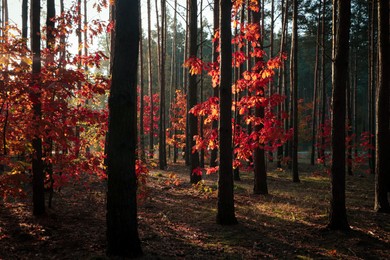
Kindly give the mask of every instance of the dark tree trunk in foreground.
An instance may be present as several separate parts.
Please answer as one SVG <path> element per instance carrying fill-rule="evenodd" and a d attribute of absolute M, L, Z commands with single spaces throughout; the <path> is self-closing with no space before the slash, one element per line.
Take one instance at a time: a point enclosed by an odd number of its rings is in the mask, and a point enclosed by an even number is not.
<path fill-rule="evenodd" d="M 219 29 L 219 10 L 220 0 L 214 0 L 214 8 L 213 12 L 214 26 L 214 35 Z M 210 167 L 213 167 L 217 166 L 218 148 L 213 148 L 215 149 L 211 150 L 210 157 Z M 213 44 L 213 49 L 212 53 L 213 57 L 213 63 L 217 63 L 218 61 L 218 54 L 217 50 L 218 46 L 218 41 L 214 41 Z M 213 89 L 213 96 L 215 97 L 219 97 L 219 90 L 217 85 Z M 213 121 L 212 126 L 213 131 L 217 131 L 218 127 L 218 123 L 217 121 Z"/>
<path fill-rule="evenodd" d="M 333 13 L 334 18 L 333 23 L 333 45 L 332 82 L 332 155 L 331 178 L 331 194 L 330 221 L 327 227 L 334 230 L 349 230 L 349 225 L 347 219 L 345 200 L 345 157 L 346 153 L 345 138 L 346 108 L 346 89 L 348 78 L 349 48 L 349 39 L 351 4 L 351 0 L 333 0 Z"/>
<path fill-rule="evenodd" d="M 27 0 L 23 0 L 22 3 L 22 38 L 26 39 L 28 34 L 28 2 Z"/>
<path fill-rule="evenodd" d="M 260 147 L 256 147 L 253 152 L 254 179 L 254 186 L 253 190 L 254 194 L 268 194 L 267 179 L 266 165 L 265 156 L 265 150 Z M 264 106 L 255 106 L 255 117 L 260 118 L 264 118 Z M 257 24 L 260 22 L 260 13 L 252 11 L 252 23 Z M 254 125 L 254 132 L 260 132 L 264 125 Z M 262 60 L 256 56 L 255 61 L 255 65 Z M 264 98 L 264 88 L 262 94 L 254 93 L 256 95 L 260 95 Z"/>
<path fill-rule="evenodd" d="M 40 97 L 41 96 L 40 92 L 41 84 L 40 80 L 41 62 L 41 48 L 40 43 L 41 39 L 40 32 L 40 0 L 33 0 L 31 7 L 31 48 L 33 53 L 32 76 L 32 86 L 38 86 L 39 91 L 33 91 L 33 115 L 34 127 L 36 132 L 32 140 L 32 146 L 33 150 L 32 161 L 33 185 L 33 214 L 36 216 L 43 215 L 45 212 L 44 183 L 45 173 L 44 175 L 42 156 L 42 139 L 38 136 L 40 127 L 40 123 L 42 116 Z"/>
<path fill-rule="evenodd" d="M 237 224 L 237 220 L 235 216 L 234 203 L 233 178 L 233 163 L 232 140 L 232 125 L 231 121 L 232 117 L 232 113 L 231 109 L 232 105 L 232 76 L 231 72 L 232 64 L 231 27 L 231 12 L 232 4 L 230 0 L 220 0 L 220 43 L 221 47 L 220 58 L 220 85 L 219 89 L 220 103 L 219 134 L 220 145 L 219 154 L 220 162 L 219 167 L 218 190 L 217 219 L 217 223 L 223 225 L 230 225 Z"/>
<path fill-rule="evenodd" d="M 387 194 L 390 190 L 390 162 L 389 158 L 390 150 L 389 115 L 390 108 L 389 104 L 390 88 L 389 84 L 390 80 L 389 74 L 390 68 L 389 36 L 389 4 L 387 0 L 378 0 L 378 30 L 379 60 L 379 68 L 378 85 L 376 107 L 376 157 L 375 199 L 375 210 L 378 212 L 390 212 L 390 207 Z"/>
<path fill-rule="evenodd" d="M 190 152 L 190 183 L 198 183 L 201 179 L 201 175 L 194 174 L 194 170 L 199 167 L 199 154 L 196 150 L 194 153 L 191 152 L 192 148 L 195 144 L 193 137 L 198 134 L 198 118 L 191 113 L 187 114 L 189 121 L 188 120 L 189 132 L 189 136 L 186 137 L 189 138 L 189 149 L 186 150 Z M 197 53 L 197 0 L 190 0 L 189 3 L 189 54 L 190 58 L 192 57 L 196 57 Z M 188 110 L 197 104 L 197 79 L 196 75 L 189 75 L 188 100 Z"/>
<path fill-rule="evenodd" d="M 136 100 L 137 94 L 137 68 L 139 49 L 139 1 L 133 0 L 116 0 L 115 4 L 116 16 L 116 22 L 115 49 L 112 76 L 112 81 L 109 99 L 109 119 L 107 147 L 107 169 L 108 181 L 107 204 L 107 254 L 111 256 L 128 257 L 136 257 L 142 254 L 141 246 L 137 228 L 137 203 L 136 198 L 137 182 L 135 169 L 137 134 Z"/>
<path fill-rule="evenodd" d="M 298 0 L 293 0 L 293 24 L 292 31 L 291 58 L 290 56 L 291 62 L 291 79 L 292 101 L 291 99 L 292 104 L 292 108 L 293 114 L 292 113 L 293 129 L 292 152 L 292 178 L 293 182 L 300 182 L 298 171 L 298 124 L 298 64 L 298 26 L 297 22 L 298 18 Z"/>

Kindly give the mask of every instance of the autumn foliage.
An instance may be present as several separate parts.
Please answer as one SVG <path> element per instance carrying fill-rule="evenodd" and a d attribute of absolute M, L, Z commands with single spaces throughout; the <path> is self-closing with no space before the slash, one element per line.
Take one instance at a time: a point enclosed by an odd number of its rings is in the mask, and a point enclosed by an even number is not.
<path fill-rule="evenodd" d="M 242 67 L 248 59 L 259 58 L 260 61 L 254 64 L 251 68 L 247 68 L 233 84 L 233 93 L 237 97 L 237 102 L 233 103 L 232 110 L 238 112 L 242 119 L 242 123 L 232 120 L 234 147 L 232 147 L 235 156 L 234 167 L 242 166 L 244 162 L 250 162 L 252 155 L 254 149 L 258 147 L 265 150 L 273 151 L 286 142 L 291 135 L 291 131 L 285 132 L 281 119 L 279 120 L 275 108 L 279 104 L 284 101 L 284 96 L 274 93 L 270 96 L 263 95 L 268 91 L 269 84 L 273 82 L 273 78 L 276 69 L 278 69 L 286 58 L 284 54 L 269 58 L 259 43 L 260 33 L 260 29 L 258 24 L 246 23 L 241 23 L 235 20 L 232 25 L 239 28 L 239 32 L 232 40 L 232 44 L 237 45 L 237 50 L 233 54 L 233 60 L 232 67 Z M 205 131 L 203 138 L 199 136 L 195 136 L 196 144 L 192 149 L 194 150 L 211 150 L 217 148 L 219 143 L 217 131 L 211 129 L 211 123 L 219 118 L 219 99 L 216 97 L 212 97 L 190 109 L 190 113 L 203 118 L 205 127 L 211 130 Z M 199 74 L 203 68 L 211 76 L 213 87 L 217 87 L 219 83 L 219 67 L 218 63 L 206 63 L 195 57 L 191 57 L 186 61 L 185 66 L 189 67 L 191 73 Z M 256 107 L 264 107 L 266 112 L 264 117 L 255 117 L 252 112 Z M 262 125 L 261 129 L 258 131 L 247 132 L 247 125 Z M 248 57 L 243 50 L 243 46 L 252 46 Z M 236 1 L 233 10 L 237 10 L 243 1 Z M 213 41 L 219 41 L 219 33 L 215 33 Z M 283 115 L 280 118 L 285 118 L 286 114 L 282 111 L 277 112 Z M 205 171 L 209 173 L 215 172 L 215 169 Z M 254 5 L 249 7 L 253 9 Z"/>
<path fill-rule="evenodd" d="M 101 51 L 91 51 L 86 55 L 76 55 L 70 52 L 71 46 L 62 39 L 75 32 L 71 24 L 77 24 L 80 18 L 71 8 L 55 18 L 56 27 L 52 32 L 55 37 L 55 41 L 50 48 L 43 48 L 42 53 L 42 68 L 38 79 L 32 79 L 31 68 L 31 52 L 25 39 L 21 37 L 20 32 L 16 27 L 10 26 L 2 28 L 3 32 L 0 41 L 0 115 L 1 134 L 0 143 L 0 197 L 23 195 L 23 187 L 31 181 L 32 171 L 31 167 L 32 151 L 31 141 L 35 136 L 43 139 L 43 160 L 46 177 L 45 187 L 57 189 L 71 182 L 78 181 L 87 184 L 89 177 L 96 176 L 101 179 L 105 179 L 104 153 L 105 137 L 107 129 L 108 113 L 106 99 L 110 84 L 110 79 L 101 73 L 101 63 L 109 58 Z M 92 38 L 107 32 L 111 28 L 109 24 L 98 20 L 92 20 L 80 33 L 88 30 L 88 40 L 82 44 L 87 47 Z M 144 183 L 147 169 L 141 162 L 137 161 L 137 173 L 140 183 Z M 41 103 L 42 116 L 40 120 L 33 116 L 33 104 Z M 104 3 L 94 7 L 102 9 Z M 45 40 L 45 27 L 41 36 Z"/>

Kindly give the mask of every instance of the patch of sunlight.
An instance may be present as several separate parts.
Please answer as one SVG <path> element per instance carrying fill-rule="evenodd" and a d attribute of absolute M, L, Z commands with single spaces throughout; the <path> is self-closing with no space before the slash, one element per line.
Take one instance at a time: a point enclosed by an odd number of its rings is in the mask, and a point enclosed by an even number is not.
<path fill-rule="evenodd" d="M 302 176 L 303 180 L 314 182 L 321 183 L 328 183 L 329 181 L 329 177 L 327 176 L 315 175 L 312 175 L 308 176 Z"/>
<path fill-rule="evenodd" d="M 302 220 L 304 219 L 301 213 L 305 211 L 301 208 L 297 208 L 287 203 L 278 203 L 274 202 L 270 204 L 269 203 L 257 204 L 256 203 L 255 208 L 258 210 L 263 214 L 270 217 L 279 219 L 285 221 L 293 222 Z"/>
<path fill-rule="evenodd" d="M 298 259 L 305 260 L 312 260 L 313 258 L 306 256 L 300 255 L 296 255 L 297 260 Z"/>

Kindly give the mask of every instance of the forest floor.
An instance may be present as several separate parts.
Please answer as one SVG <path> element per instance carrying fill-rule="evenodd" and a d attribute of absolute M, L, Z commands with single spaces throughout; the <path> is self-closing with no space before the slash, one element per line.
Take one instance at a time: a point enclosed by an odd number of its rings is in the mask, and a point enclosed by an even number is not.
<path fill-rule="evenodd" d="M 139 230 L 143 248 L 146 259 L 261 259 L 265 258 L 290 259 L 390 259 L 390 216 L 373 212 L 374 188 L 374 176 L 365 175 L 347 176 L 347 211 L 351 228 L 349 232 L 330 231 L 325 228 L 328 217 L 330 183 L 328 175 L 320 172 L 318 168 L 307 165 L 300 166 L 301 183 L 292 183 L 289 172 L 269 166 L 268 185 L 270 195 L 252 195 L 253 176 L 248 172 L 241 172 L 241 181 L 235 182 L 236 215 L 240 224 L 232 226 L 220 226 L 215 223 L 217 191 L 216 193 L 216 175 L 205 176 L 205 181 L 196 186 L 190 185 L 188 169 L 181 164 L 170 165 L 168 171 L 151 170 L 146 187 L 147 197 L 139 202 Z M 0 203 L 0 259 L 106 259 L 105 254 L 105 186 L 100 182 L 93 182 L 88 189 L 79 184 L 65 187 L 54 196 L 53 206 L 44 217 L 37 218 L 32 217 L 31 199 L 15 199 Z"/>

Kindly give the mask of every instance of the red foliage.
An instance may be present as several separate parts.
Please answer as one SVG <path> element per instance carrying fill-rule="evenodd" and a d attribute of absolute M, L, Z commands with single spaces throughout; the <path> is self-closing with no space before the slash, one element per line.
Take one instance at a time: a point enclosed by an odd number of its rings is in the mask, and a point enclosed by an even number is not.
<path fill-rule="evenodd" d="M 106 178 L 104 167 L 104 142 L 107 129 L 108 113 L 106 100 L 110 84 L 109 78 L 93 71 L 101 67 L 101 62 L 107 59 L 106 55 L 101 51 L 91 52 L 87 55 L 75 55 L 67 51 L 68 46 L 64 45 L 62 38 L 74 33 L 71 23 L 76 24 L 80 18 L 74 10 L 78 6 L 74 7 L 55 18 L 56 27 L 53 33 L 55 37 L 55 45 L 50 49 L 46 48 L 42 50 L 42 68 L 38 78 L 31 78 L 31 52 L 28 48 L 25 40 L 21 39 L 18 29 L 10 26 L 3 29 L 8 33 L 12 33 L 12 37 L 3 37 L 0 42 L 0 53 L 7 53 L 0 56 L 0 125 L 1 132 L 0 145 L 1 149 L 0 166 L 5 170 L 0 177 L 0 196 L 5 196 L 21 194 L 24 183 L 28 183 L 30 180 L 32 152 L 31 141 L 35 136 L 41 138 L 43 142 L 43 160 L 47 177 L 47 184 L 51 184 L 50 175 L 54 182 L 53 187 L 58 188 L 72 181 L 80 181 L 82 176 L 97 176 L 102 179 Z M 107 24 L 98 20 L 92 20 L 84 30 L 88 30 L 90 39 L 104 32 Z M 147 170 L 141 163 L 137 161 L 137 174 L 140 183 L 144 183 Z M 41 104 L 42 118 L 33 117 L 32 104 Z M 98 10 L 108 4 L 103 2 L 95 6 Z M 41 38 L 45 39 L 43 31 Z M 88 42 L 82 43 L 88 47 Z"/>
<path fill-rule="evenodd" d="M 250 56 L 263 59 L 251 68 L 241 74 L 242 77 L 235 82 L 233 88 L 233 94 L 240 96 L 239 100 L 233 104 L 232 110 L 238 111 L 243 120 L 246 125 L 262 125 L 261 130 L 248 133 L 247 128 L 237 124 L 232 120 L 234 147 L 233 146 L 235 156 L 234 167 L 240 166 L 242 161 L 247 161 L 249 162 L 255 148 L 259 147 L 266 150 L 274 150 L 285 143 L 287 139 L 291 137 L 291 131 L 285 133 L 282 123 L 274 112 L 274 107 L 282 102 L 286 98 L 275 93 L 270 97 L 264 95 L 273 77 L 275 69 L 279 68 L 286 57 L 285 55 L 279 55 L 275 58 L 265 60 L 266 54 L 258 43 L 260 36 L 260 29 L 258 24 L 250 24 L 234 21 L 233 26 L 240 27 L 239 34 L 232 39 L 232 43 L 238 46 L 237 50 L 233 54 L 233 60 L 232 67 L 238 67 L 251 57 L 246 56 L 242 49 L 246 43 L 254 48 L 250 51 Z M 196 143 L 192 149 L 193 152 L 197 150 L 208 150 L 218 148 L 218 134 L 216 130 L 211 130 L 211 123 L 219 118 L 219 101 L 217 97 L 212 97 L 202 103 L 198 104 L 190 109 L 190 113 L 203 118 L 205 129 L 210 129 L 205 131 L 203 138 L 196 136 L 195 139 Z M 187 66 L 192 65 L 194 71 L 199 73 L 202 66 L 208 73 L 212 78 L 212 82 L 214 87 L 219 84 L 219 68 L 218 64 L 211 64 L 204 66 L 198 59 L 192 58 L 186 62 Z M 266 112 L 264 117 L 255 117 L 250 111 L 257 107 L 264 107 Z M 235 1 L 233 7 L 233 16 L 242 5 L 244 1 Z M 249 6 L 252 10 L 256 1 L 252 0 Z M 216 171 L 216 168 L 206 170 L 208 174 Z M 217 32 L 214 41 L 218 39 L 219 35 Z M 248 91 L 252 95 L 245 95 Z M 284 118 L 281 114 L 280 118 Z"/>

